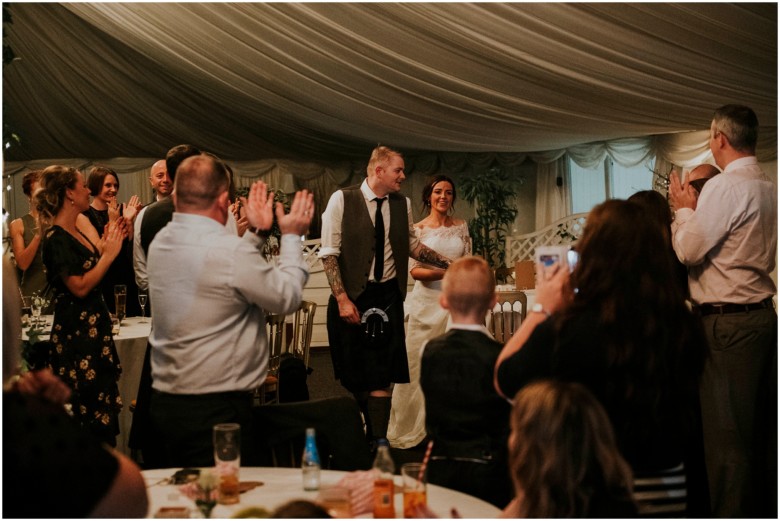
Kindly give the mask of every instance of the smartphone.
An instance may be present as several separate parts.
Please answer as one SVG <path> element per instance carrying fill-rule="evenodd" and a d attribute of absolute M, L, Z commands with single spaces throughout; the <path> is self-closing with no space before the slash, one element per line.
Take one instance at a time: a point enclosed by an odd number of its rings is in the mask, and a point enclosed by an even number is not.
<path fill-rule="evenodd" d="M 559 245 L 557 246 L 538 246 L 535 251 L 536 262 L 539 267 L 537 272 L 544 273 L 557 264 L 563 267 L 568 267 L 572 272 L 578 261 L 578 253 L 572 249 L 570 245 Z"/>

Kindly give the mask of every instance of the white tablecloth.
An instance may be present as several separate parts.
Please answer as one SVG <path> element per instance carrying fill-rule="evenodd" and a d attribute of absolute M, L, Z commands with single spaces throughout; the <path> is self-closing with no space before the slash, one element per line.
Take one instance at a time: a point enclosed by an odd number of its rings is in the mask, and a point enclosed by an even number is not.
<path fill-rule="evenodd" d="M 127 445 L 132 421 L 132 414 L 129 409 L 132 400 L 136 399 L 147 341 L 151 330 L 151 318 L 145 317 L 146 323 L 141 323 L 141 317 L 128 317 L 122 321 L 119 334 L 114 336 L 114 340 L 123 370 L 118 383 L 119 389 L 124 405 L 119 417 L 120 432 L 117 438 L 117 450 L 129 456 L 131 451 Z"/>
<path fill-rule="evenodd" d="M 141 323 L 142 317 L 127 317 L 122 321 L 119 334 L 114 336 L 114 340 L 123 370 L 118 383 L 119 390 L 124 406 L 119 416 L 120 433 L 117 437 L 117 450 L 129 456 L 131 451 L 127 445 L 132 421 L 132 414 L 129 409 L 132 400 L 136 399 L 147 341 L 151 330 L 151 318 L 145 317 L 146 323 Z M 47 325 L 43 328 L 47 333 L 41 336 L 39 340 L 48 340 L 50 328 L 51 330 L 53 315 L 43 316 Z M 27 340 L 26 329 L 22 333 L 22 339 Z"/>
<path fill-rule="evenodd" d="M 262 507 L 269 512 L 293 499 L 304 499 L 314 501 L 318 496 L 318 491 L 303 491 L 302 472 L 299 468 L 242 467 L 240 477 L 241 481 L 259 481 L 264 484 L 242 494 L 240 503 L 233 505 L 217 505 L 212 513 L 212 518 L 230 518 L 233 513 L 248 507 Z M 496 518 L 500 511 L 492 505 L 477 498 L 439 486 L 428 484 L 427 489 L 428 507 L 441 518 L 451 518 L 450 509 L 454 506 L 464 518 Z M 152 518 L 160 507 L 184 507 L 195 509 L 194 501 L 179 492 L 178 486 L 160 484 L 161 480 L 170 476 L 178 469 L 155 469 L 142 472 L 146 481 L 150 507 L 147 516 Z M 340 471 L 323 471 L 321 473 L 321 489 L 334 485 L 347 473 Z M 396 476 L 395 512 L 397 517 L 403 517 L 403 499 L 400 486 L 400 476 Z"/>

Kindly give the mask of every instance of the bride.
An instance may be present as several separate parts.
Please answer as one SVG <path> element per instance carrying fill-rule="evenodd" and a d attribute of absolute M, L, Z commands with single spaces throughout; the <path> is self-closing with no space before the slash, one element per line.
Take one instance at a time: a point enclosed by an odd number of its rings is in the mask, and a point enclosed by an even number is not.
<path fill-rule="evenodd" d="M 410 274 L 416 281 L 413 291 L 408 300 L 409 317 L 406 340 L 410 379 L 409 384 L 396 384 L 393 391 L 391 412 L 387 437 L 392 447 L 402 449 L 411 448 L 421 443 L 426 436 L 424 398 L 419 383 L 421 350 L 427 340 L 444 333 L 450 314 L 438 305 L 444 271 L 413 261 Z M 422 243 L 453 260 L 462 256 L 471 254 L 471 241 L 466 222 L 451 216 L 456 198 L 455 183 L 446 175 L 436 175 L 424 188 L 422 194 L 423 206 L 429 210 L 429 216 L 415 224 L 415 230 Z"/>

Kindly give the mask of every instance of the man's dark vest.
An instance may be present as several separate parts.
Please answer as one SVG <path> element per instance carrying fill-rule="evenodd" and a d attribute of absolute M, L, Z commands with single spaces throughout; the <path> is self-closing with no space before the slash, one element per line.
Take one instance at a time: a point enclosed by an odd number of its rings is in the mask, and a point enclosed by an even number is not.
<path fill-rule="evenodd" d="M 372 261 L 375 256 L 374 226 L 359 185 L 343 189 L 344 201 L 344 210 L 342 218 L 342 228 L 341 253 L 338 261 L 342 279 L 348 296 L 354 302 L 366 288 Z M 396 269 L 396 276 L 401 294 L 405 297 L 407 288 L 409 249 L 409 228 L 406 197 L 393 193 L 388 196 L 390 207 L 390 224 L 389 237 Z"/>
<path fill-rule="evenodd" d="M 147 257 L 150 244 L 157 233 L 171 221 L 175 210 L 172 197 L 168 197 L 148 206 L 145 211 L 141 223 L 140 236 L 142 249 Z"/>

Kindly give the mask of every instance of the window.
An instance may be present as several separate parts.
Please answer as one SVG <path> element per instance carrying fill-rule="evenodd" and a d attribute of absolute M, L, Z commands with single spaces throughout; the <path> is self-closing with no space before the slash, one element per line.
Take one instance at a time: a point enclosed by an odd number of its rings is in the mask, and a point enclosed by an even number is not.
<path fill-rule="evenodd" d="M 635 192 L 652 189 L 654 158 L 647 163 L 632 167 L 625 167 L 614 162 L 610 157 L 606 157 L 598 167 L 591 169 L 581 167 L 569 158 L 569 167 L 572 208 L 572 213 L 580 213 L 589 212 L 592 207 L 610 198 L 626 199 Z"/>

